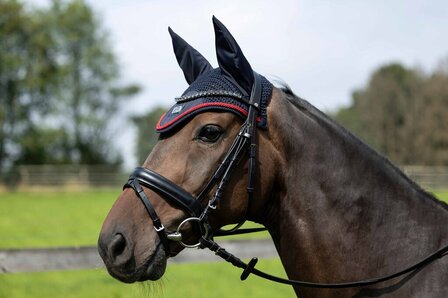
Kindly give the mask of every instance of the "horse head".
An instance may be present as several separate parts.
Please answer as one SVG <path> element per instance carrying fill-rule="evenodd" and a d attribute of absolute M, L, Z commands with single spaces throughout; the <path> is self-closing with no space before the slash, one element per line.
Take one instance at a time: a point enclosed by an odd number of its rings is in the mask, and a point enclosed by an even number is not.
<path fill-rule="evenodd" d="M 110 274 L 121 281 L 128 282 L 159 279 L 165 272 L 167 258 L 174 256 L 186 246 L 196 246 L 203 234 L 213 234 L 225 225 L 243 222 L 247 219 L 256 220 L 258 215 L 262 211 L 263 201 L 269 199 L 264 196 L 272 185 L 272 179 L 262 177 L 259 173 L 274 175 L 276 166 L 275 150 L 269 141 L 267 108 L 273 91 L 272 85 L 263 77 L 254 72 L 235 40 L 222 23 L 213 17 L 216 41 L 216 50 L 219 67 L 215 68 L 197 51 L 169 28 L 175 54 L 189 87 L 176 102 L 158 122 L 156 129 L 160 134 L 159 140 L 142 166 L 135 171 L 104 221 L 98 242 L 99 251 Z M 250 160 L 257 153 L 264 162 L 256 165 Z M 258 198 L 252 202 L 251 197 Z M 252 124 L 248 118 L 254 119 Z M 255 143 L 255 134 L 258 139 Z"/>

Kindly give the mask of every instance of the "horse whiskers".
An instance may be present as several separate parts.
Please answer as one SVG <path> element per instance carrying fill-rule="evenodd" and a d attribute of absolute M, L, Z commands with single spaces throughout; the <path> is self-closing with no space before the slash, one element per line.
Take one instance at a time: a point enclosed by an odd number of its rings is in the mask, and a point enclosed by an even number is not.
<path fill-rule="evenodd" d="M 159 298 L 163 298 L 164 294 L 163 292 L 165 283 L 163 277 L 162 279 L 155 281 L 150 281 L 140 282 L 138 287 L 140 290 L 139 296 L 144 297 Z"/>

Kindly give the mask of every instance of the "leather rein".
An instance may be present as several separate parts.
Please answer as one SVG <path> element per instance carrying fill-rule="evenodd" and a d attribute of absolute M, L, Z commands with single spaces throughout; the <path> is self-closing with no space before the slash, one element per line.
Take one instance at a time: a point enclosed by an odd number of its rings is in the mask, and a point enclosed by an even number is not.
<path fill-rule="evenodd" d="M 234 141 L 230 147 L 222 162 L 196 198 L 180 187 L 161 175 L 149 169 L 141 167 L 136 168 L 123 188 L 132 188 L 143 204 L 164 247 L 167 254 L 171 256 L 170 247 L 170 242 L 176 242 L 187 248 L 208 248 L 217 255 L 233 265 L 242 269 L 241 280 L 245 280 L 251 273 L 258 276 L 275 282 L 297 286 L 316 288 L 345 288 L 362 287 L 380 283 L 419 270 L 434 261 L 448 254 L 448 245 L 442 248 L 415 264 L 396 273 L 377 278 L 353 282 L 341 283 L 316 283 L 282 278 L 265 273 L 255 268 L 258 258 L 253 258 L 247 263 L 225 250 L 214 241 L 213 237 L 248 233 L 266 230 L 265 228 L 239 229 L 245 221 L 252 204 L 255 180 L 256 152 L 256 139 L 257 115 L 259 110 L 261 98 L 261 80 L 258 74 L 254 72 L 254 82 L 249 102 L 245 102 L 249 105 L 248 115 Z M 208 220 L 211 212 L 217 208 L 222 197 L 225 188 L 238 162 L 246 151 L 248 152 L 249 164 L 248 171 L 247 200 L 246 215 L 240 223 L 230 230 L 221 230 L 213 231 Z M 167 232 L 145 192 L 142 186 L 149 188 L 166 200 L 185 212 L 189 217 L 182 221 L 174 232 Z M 193 231 L 202 236 L 196 244 L 185 244 L 181 231 L 183 226 L 188 223 L 192 224 Z M 217 187 L 215 193 L 204 208 L 204 199 L 215 185 Z"/>

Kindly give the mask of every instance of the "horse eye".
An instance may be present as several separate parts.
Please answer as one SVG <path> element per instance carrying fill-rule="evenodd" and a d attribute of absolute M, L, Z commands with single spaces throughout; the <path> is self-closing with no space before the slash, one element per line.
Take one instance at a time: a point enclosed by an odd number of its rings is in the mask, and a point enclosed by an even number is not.
<path fill-rule="evenodd" d="M 202 128 L 196 138 L 204 142 L 211 143 L 218 141 L 222 134 L 222 132 L 221 128 L 215 125 L 207 125 L 203 127 Z"/>

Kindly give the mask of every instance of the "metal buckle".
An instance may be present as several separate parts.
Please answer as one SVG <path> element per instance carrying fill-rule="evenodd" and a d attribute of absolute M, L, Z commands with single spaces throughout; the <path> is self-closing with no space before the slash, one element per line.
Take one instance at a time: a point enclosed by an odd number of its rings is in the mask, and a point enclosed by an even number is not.
<path fill-rule="evenodd" d="M 179 225 L 176 230 L 176 232 L 168 234 L 167 238 L 172 241 L 179 242 L 183 247 L 188 248 L 194 248 L 198 247 L 201 243 L 199 242 L 195 244 L 190 245 L 183 242 L 182 239 L 182 235 L 180 232 L 181 227 L 185 224 L 190 221 L 195 221 L 199 223 L 201 223 L 201 219 L 197 217 L 191 217 L 182 221 Z M 205 233 L 202 237 L 206 238 L 208 237 L 209 231 L 208 227 L 205 225 L 203 225 Z"/>
<path fill-rule="evenodd" d="M 211 209 L 216 210 L 217 209 L 217 205 L 213 204 L 212 206 L 212 201 L 210 200 L 208 204 L 208 207 Z"/>
<path fill-rule="evenodd" d="M 163 231 L 165 228 L 162 223 L 160 227 L 161 228 L 157 228 L 155 225 L 154 228 L 156 231 L 157 232 Z"/>

